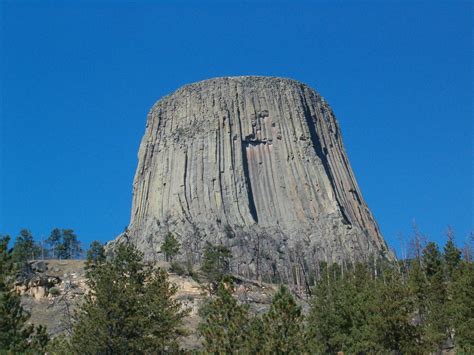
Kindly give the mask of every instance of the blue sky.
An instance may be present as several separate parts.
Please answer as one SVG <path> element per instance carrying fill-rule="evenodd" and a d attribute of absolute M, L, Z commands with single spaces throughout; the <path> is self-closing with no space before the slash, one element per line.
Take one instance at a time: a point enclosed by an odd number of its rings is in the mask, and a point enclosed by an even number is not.
<path fill-rule="evenodd" d="M 2 1 L 0 7 L 0 232 L 16 236 L 20 228 L 29 228 L 36 237 L 47 236 L 53 227 L 73 228 L 86 246 L 94 239 L 106 241 L 120 233 L 129 222 L 132 180 L 136 166 L 138 146 L 145 127 L 146 113 L 155 101 L 186 83 L 217 76 L 248 75 L 267 75 L 289 77 L 305 82 L 322 94 L 332 106 L 340 123 L 346 148 L 361 189 L 389 244 L 399 249 L 398 235 L 410 236 L 413 218 L 430 239 L 444 243 L 444 231 L 449 223 L 456 230 L 458 243 L 462 243 L 473 228 L 473 101 L 472 42 L 473 8 L 471 2 L 378 2 L 254 3 L 182 2 L 178 5 L 147 1 L 119 2 Z"/>

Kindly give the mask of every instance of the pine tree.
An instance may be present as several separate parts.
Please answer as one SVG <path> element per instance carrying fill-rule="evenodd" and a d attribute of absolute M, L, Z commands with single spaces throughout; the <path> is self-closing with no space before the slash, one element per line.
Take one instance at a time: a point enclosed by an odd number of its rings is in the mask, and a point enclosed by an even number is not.
<path fill-rule="evenodd" d="M 13 353 L 39 353 L 43 351 L 48 341 L 48 337 L 45 327 L 40 326 L 28 325 L 29 314 L 25 311 L 21 305 L 20 295 L 13 289 L 13 282 L 15 278 L 15 269 L 12 256 L 8 251 L 8 243 L 10 239 L 7 235 L 0 238 L 0 352 Z"/>
<path fill-rule="evenodd" d="M 216 297 L 203 306 L 200 310 L 202 320 L 198 328 L 200 334 L 204 339 L 204 347 L 207 353 L 234 353 L 246 349 L 249 344 L 249 322 L 248 307 L 238 304 L 236 299 L 232 295 L 229 284 L 220 283 L 217 290 Z"/>
<path fill-rule="evenodd" d="M 47 238 L 46 243 L 50 245 L 52 254 L 52 257 L 55 258 L 57 257 L 57 248 L 59 244 L 60 244 L 62 239 L 62 235 L 61 231 L 57 228 L 54 228 L 51 232 L 49 237 Z"/>
<path fill-rule="evenodd" d="M 443 257 L 438 248 L 437 243 L 431 242 L 426 245 L 423 251 L 423 261 L 424 271 L 428 282 L 428 286 L 425 291 L 427 300 L 426 334 L 431 345 L 433 351 L 438 351 L 449 336 L 448 321 L 448 316 L 446 308 L 447 296 L 447 290 L 444 275 Z"/>
<path fill-rule="evenodd" d="M 447 234 L 448 239 L 444 247 L 444 259 L 446 268 L 446 272 L 448 280 L 451 280 L 455 271 L 458 267 L 461 261 L 461 252 L 456 246 L 454 242 L 454 231 L 449 227 Z"/>
<path fill-rule="evenodd" d="M 59 255 L 61 259 L 71 259 L 77 257 L 80 252 L 82 251 L 80 247 L 80 243 L 78 240 L 77 236 L 72 229 L 64 229 L 61 231 L 62 235 L 62 244 L 59 251 L 60 255 Z"/>
<path fill-rule="evenodd" d="M 30 231 L 26 229 L 22 229 L 16 239 L 14 244 L 13 251 L 13 256 L 15 261 L 21 264 L 23 264 L 30 260 L 35 259 L 40 253 L 40 249 L 33 239 L 33 236 Z"/>
<path fill-rule="evenodd" d="M 430 241 L 423 250 L 423 260 L 422 260 L 425 272 L 428 278 L 429 279 L 436 275 L 442 273 L 442 256 L 436 243 Z"/>
<path fill-rule="evenodd" d="M 50 235 L 46 241 L 51 247 L 53 256 L 59 259 L 72 259 L 78 257 L 82 251 L 79 240 L 77 236 L 72 229 L 60 229 L 56 228 L 52 230 Z"/>
<path fill-rule="evenodd" d="M 462 261 L 456 270 L 453 275 L 453 280 L 449 287 L 448 291 L 450 296 L 447 306 L 448 312 L 450 319 L 450 324 L 454 333 L 454 340 L 456 352 L 460 354 L 470 354 L 474 353 L 474 264 L 471 262 Z"/>
<path fill-rule="evenodd" d="M 94 267 L 101 263 L 105 262 L 106 259 L 104 247 L 102 243 L 98 241 L 93 241 L 90 245 L 89 249 L 87 252 L 86 268 L 89 268 Z"/>
<path fill-rule="evenodd" d="M 353 266 L 347 267 L 343 277 L 341 269 L 338 265 L 333 265 L 324 271 L 321 280 L 317 283 L 311 302 L 311 306 L 307 324 L 307 344 L 311 352 L 324 353 L 335 353 L 340 351 L 353 353 L 382 351 L 382 347 L 376 343 L 371 325 L 371 317 L 376 299 L 376 282 L 373 278 L 373 269 L 367 264 L 357 264 Z"/>
<path fill-rule="evenodd" d="M 263 315 L 262 323 L 263 333 L 263 343 L 262 345 L 264 353 L 300 353 L 304 350 L 303 335 L 303 316 L 301 312 L 301 308 L 297 303 L 287 287 L 282 285 L 273 298 L 269 311 Z"/>
<path fill-rule="evenodd" d="M 247 326 L 247 336 L 244 353 L 257 354 L 263 354 L 265 350 L 265 337 L 263 323 L 262 318 L 258 316 L 252 316 Z"/>
<path fill-rule="evenodd" d="M 416 315 L 415 320 L 418 323 L 423 323 L 426 318 L 428 308 L 426 291 L 428 288 L 428 281 L 421 265 L 421 260 L 414 259 L 410 261 L 409 266 L 408 284 L 410 292 L 414 298 L 415 310 Z"/>
<path fill-rule="evenodd" d="M 374 266 L 366 264 L 357 264 L 346 269 L 343 278 L 338 266 L 334 265 L 325 271 L 315 287 L 306 328 L 306 344 L 310 353 L 336 353 L 341 351 L 346 353 L 364 353 L 421 352 L 421 327 L 414 325 L 412 318 L 415 310 L 414 299 L 411 295 L 409 287 L 403 281 L 397 267 L 390 264 L 379 262 L 377 267 L 379 278 L 374 278 Z"/>
<path fill-rule="evenodd" d="M 356 264 L 352 270 L 348 270 L 344 278 L 340 279 L 335 290 L 337 302 L 335 306 L 335 311 L 337 316 L 338 322 L 342 324 L 342 336 L 334 338 L 342 345 L 341 349 L 350 353 L 371 353 L 380 352 L 383 348 L 374 336 L 373 325 L 374 307 L 377 301 L 377 285 L 382 281 L 373 277 L 375 267 L 380 267 L 378 274 L 386 273 L 382 266 L 382 262 L 378 261 L 369 266 L 368 264 Z"/>
<path fill-rule="evenodd" d="M 178 255 L 180 248 L 180 244 L 177 239 L 176 239 L 172 233 L 168 233 L 165 237 L 164 241 L 161 247 L 161 252 L 164 253 L 166 262 L 167 261 L 172 261 L 175 256 Z"/>
<path fill-rule="evenodd" d="M 414 298 L 411 296 L 409 287 L 403 283 L 400 275 L 394 270 L 386 270 L 384 274 L 384 280 L 379 279 L 376 283 L 376 288 L 371 291 L 375 294 L 368 319 L 368 322 L 371 335 L 372 341 L 380 349 L 373 349 L 377 353 L 381 352 L 386 353 L 422 353 L 424 349 L 422 341 L 422 330 L 420 326 L 413 324 L 413 316 L 415 309 L 415 305 Z"/>
<path fill-rule="evenodd" d="M 204 251 L 203 260 L 201 270 L 206 276 L 211 284 L 214 285 L 214 289 L 223 279 L 225 275 L 229 273 L 230 269 L 230 262 L 232 255 L 229 249 L 223 245 L 219 245 L 215 246 L 207 242 Z"/>
<path fill-rule="evenodd" d="M 311 299 L 310 307 L 310 312 L 308 316 L 306 334 L 307 345 L 311 353 L 323 353 L 336 352 L 340 349 L 336 350 L 333 346 L 331 338 L 332 334 L 334 334 L 332 326 L 335 324 L 335 314 L 333 304 L 331 274 L 326 265 L 323 265 L 320 272 L 321 278 L 316 284 L 313 291 L 313 295 Z"/>
<path fill-rule="evenodd" d="M 142 262 L 143 255 L 131 245 L 120 245 L 113 260 L 99 264 L 88 272 L 88 283 L 92 291 L 86 298 L 85 302 L 80 310 L 77 323 L 74 327 L 70 343 L 72 353 L 98 353 L 105 354 L 128 353 L 140 354 L 149 353 L 159 353 L 178 350 L 177 338 L 181 333 L 180 325 L 187 312 L 181 309 L 181 304 L 172 297 L 176 294 L 177 288 L 168 281 L 167 275 L 162 269 L 154 270 Z"/>

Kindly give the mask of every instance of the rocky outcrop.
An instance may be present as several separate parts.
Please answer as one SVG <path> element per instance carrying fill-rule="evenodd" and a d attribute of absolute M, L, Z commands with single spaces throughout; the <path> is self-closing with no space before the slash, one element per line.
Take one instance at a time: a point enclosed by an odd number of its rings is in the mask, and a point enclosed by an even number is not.
<path fill-rule="evenodd" d="M 87 282 L 84 260 L 46 260 L 32 262 L 26 267 L 18 279 L 15 288 L 21 294 L 21 304 L 30 314 L 29 323 L 46 326 L 49 334 L 54 337 L 60 334 L 70 336 L 79 309 L 90 289 Z M 190 310 L 183 322 L 185 331 L 179 340 L 180 346 L 187 350 L 202 350 L 202 340 L 197 331 L 197 327 L 201 319 L 199 310 L 209 296 L 208 285 L 200 283 L 188 275 L 179 275 L 169 271 L 170 263 L 160 261 L 147 266 L 160 268 L 168 271 L 169 280 L 177 289 L 175 297 L 181 304 L 183 309 Z M 239 302 L 248 305 L 252 314 L 266 312 L 277 289 L 277 285 L 265 284 L 236 277 L 234 295 Z M 302 305 L 304 312 L 308 307 L 308 302 L 298 299 L 298 303 Z M 53 288 L 57 291 L 52 293 Z"/>
<path fill-rule="evenodd" d="M 234 255 L 233 271 L 246 276 L 286 281 L 293 279 L 294 274 L 316 269 L 319 262 L 339 262 L 383 255 L 391 257 L 377 225 L 360 192 L 343 146 L 340 129 L 331 108 L 321 96 L 308 86 L 290 79 L 248 76 L 216 78 L 184 86 L 174 93 L 159 100 L 148 114 L 145 134 L 142 140 L 138 156 L 138 165 L 133 186 L 133 204 L 129 229 L 109 246 L 125 241 L 136 244 L 148 259 L 162 258 L 159 251 L 166 232 L 173 232 L 181 243 L 181 258 L 198 264 L 205 241 L 226 244 Z M 291 264 L 299 270 L 291 272 Z"/>

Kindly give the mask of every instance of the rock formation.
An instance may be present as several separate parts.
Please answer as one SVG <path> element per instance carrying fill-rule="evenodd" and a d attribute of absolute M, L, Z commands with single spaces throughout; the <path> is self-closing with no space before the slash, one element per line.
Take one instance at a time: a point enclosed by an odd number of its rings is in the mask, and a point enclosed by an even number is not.
<path fill-rule="evenodd" d="M 138 165 L 133 186 L 133 204 L 129 229 L 112 243 L 131 242 L 138 246 L 148 259 L 161 258 L 160 247 L 166 233 L 172 232 L 181 243 L 181 259 L 198 265 L 205 242 L 221 243 L 230 248 L 233 254 L 232 270 L 245 276 L 290 281 L 291 266 L 303 274 L 317 266 L 319 262 L 340 262 L 378 256 L 391 257 L 377 225 L 360 192 L 343 146 L 340 129 L 331 108 L 321 96 L 308 86 L 293 80 L 271 77 L 246 76 L 216 78 L 184 86 L 172 94 L 159 100 L 148 114 L 145 134 L 138 155 Z"/>

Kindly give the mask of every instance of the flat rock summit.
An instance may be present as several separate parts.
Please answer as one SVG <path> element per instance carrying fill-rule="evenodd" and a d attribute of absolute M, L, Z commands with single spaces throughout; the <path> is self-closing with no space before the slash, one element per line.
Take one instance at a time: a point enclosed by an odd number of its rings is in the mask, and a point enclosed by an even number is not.
<path fill-rule="evenodd" d="M 337 262 L 361 260 L 375 256 L 390 257 L 390 252 L 359 189 L 342 142 L 341 131 L 331 108 L 318 93 L 306 85 L 294 80 L 274 77 L 242 76 L 217 78 L 186 85 L 155 103 L 147 117 L 146 129 L 138 154 L 138 165 L 133 185 L 133 202 L 130 225 L 126 231 L 109 245 L 128 241 L 144 252 L 147 259 L 163 259 L 160 248 L 166 234 L 172 232 L 181 243 L 180 260 L 199 264 L 205 243 L 226 245 L 233 253 L 232 268 L 234 272 L 250 277 L 284 280 L 295 265 L 304 273 L 322 262 Z"/>

